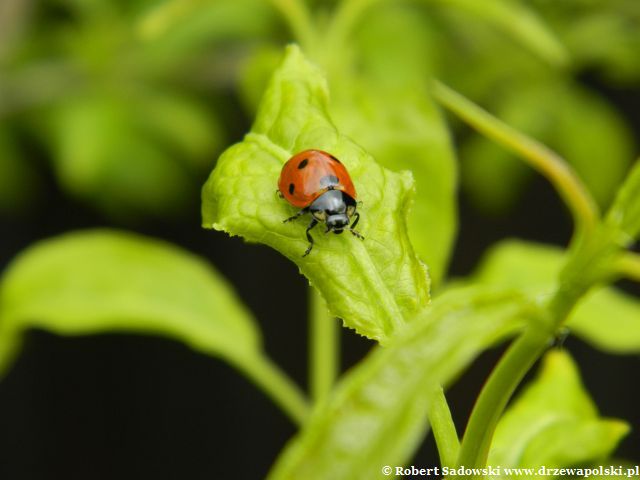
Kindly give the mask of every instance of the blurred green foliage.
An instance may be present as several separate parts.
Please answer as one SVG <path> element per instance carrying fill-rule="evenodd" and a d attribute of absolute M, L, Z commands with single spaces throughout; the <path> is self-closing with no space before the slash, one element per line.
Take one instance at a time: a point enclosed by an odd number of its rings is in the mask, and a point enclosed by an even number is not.
<path fill-rule="evenodd" d="M 147 1 L 53 1 L 25 7 L 19 2 L 8 0 L 2 25 L 20 25 L 11 30 L 11 38 L 0 38 L 7 45 L 0 53 L 0 157 L 3 163 L 3 181 L 10 185 L 25 185 L 24 177 L 34 156 L 43 151 L 62 187 L 70 194 L 101 209 L 111 216 L 132 219 L 146 215 L 158 218 L 184 213 L 185 208 L 195 209 L 200 184 L 231 133 L 223 120 L 230 110 L 226 92 L 234 82 L 235 45 L 273 34 L 277 25 L 271 11 L 258 1 L 200 2 L 198 10 L 184 15 L 181 22 L 168 29 L 150 13 L 157 6 Z M 1 198 L 4 211 L 25 200 L 20 197 L 35 193 L 33 187 L 20 190 L 5 188 Z M 19 149 L 7 133 L 9 129 L 23 140 Z M 247 7 L 263 13 L 246 18 Z M 0 28 L 0 37 L 10 33 Z"/>
<path fill-rule="evenodd" d="M 28 205 L 39 189 L 32 156 L 45 156 L 64 190 L 116 217 L 173 216 L 193 207 L 198 187 L 222 147 L 239 134 L 233 129 L 244 124 L 246 115 L 234 108 L 234 96 L 241 96 L 252 113 L 268 77 L 281 57 L 280 47 L 288 38 L 276 8 L 292 8 L 287 2 L 257 0 L 52 0 L 44 3 L 5 0 L 0 17 L 0 163 L 4 186 L 0 195 L 0 211 L 9 212 Z M 431 75 L 437 76 L 495 112 L 504 120 L 556 149 L 572 163 L 601 205 L 608 204 L 616 187 L 626 173 L 635 145 L 624 117 L 605 99 L 582 81 L 585 79 L 616 89 L 635 85 L 640 80 L 640 4 L 634 0 L 537 0 L 524 4 L 514 0 L 480 3 L 472 1 L 377 2 L 375 8 L 364 10 L 347 42 L 324 63 L 336 93 L 336 121 L 391 167 L 405 168 L 409 159 L 431 152 L 430 145 L 412 139 L 410 131 L 434 131 L 428 123 L 420 123 L 420 111 L 428 108 L 409 98 L 395 99 L 398 94 L 409 97 Z M 510 155 L 473 134 L 462 137 L 462 185 L 478 209 L 496 213 L 511 209 L 530 176 Z M 430 225 L 413 222 L 417 233 L 421 226 L 435 231 L 428 245 L 422 248 L 417 238 L 425 238 L 424 230 L 413 236 L 421 257 L 428 259 L 437 282 L 445 265 L 438 265 L 440 258 L 446 258 L 446 248 L 455 232 L 455 223 Z M 378 135 L 381 129 L 407 131 L 407 138 L 397 138 L 394 159 L 366 138 L 367 126 Z M 432 184 L 452 189 L 455 173 L 423 171 L 414 164 L 419 190 L 428 190 L 429 177 L 444 175 Z M 391 116 L 386 125 L 376 120 L 375 98 L 389 105 L 397 102 L 408 127 L 396 123 Z M 416 212 L 449 211 L 451 215 L 454 205 L 439 205 L 419 195 Z M 327 4 L 316 2 L 319 17 L 326 16 Z M 405 116 L 405 106 L 416 104 L 414 112 Z M 364 104 L 356 97 L 361 93 L 370 104 Z M 445 249 L 444 257 L 428 252 Z M 357 79 L 366 73 L 367 86 Z"/>

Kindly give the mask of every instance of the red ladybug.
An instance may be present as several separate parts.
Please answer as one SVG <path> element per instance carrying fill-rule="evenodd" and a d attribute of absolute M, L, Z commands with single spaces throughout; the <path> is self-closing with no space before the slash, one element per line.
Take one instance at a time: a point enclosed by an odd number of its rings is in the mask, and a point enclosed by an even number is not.
<path fill-rule="evenodd" d="M 325 222 L 327 227 L 325 233 L 332 232 L 338 234 L 342 233 L 345 228 L 361 240 L 365 238 L 353 229 L 359 221 L 359 215 L 356 211 L 356 191 L 348 172 L 342 163 L 334 156 L 324 151 L 312 149 L 298 153 L 286 162 L 282 169 L 278 184 L 279 194 L 292 205 L 301 209 L 297 214 L 283 221 L 287 222 L 293 220 L 304 214 L 308 213 L 312 214 L 312 219 L 306 230 L 306 236 L 310 243 L 303 257 L 309 254 L 313 246 L 314 241 L 310 234 L 310 230 L 320 222 Z M 349 226 L 352 217 L 356 217 L 353 224 Z"/>

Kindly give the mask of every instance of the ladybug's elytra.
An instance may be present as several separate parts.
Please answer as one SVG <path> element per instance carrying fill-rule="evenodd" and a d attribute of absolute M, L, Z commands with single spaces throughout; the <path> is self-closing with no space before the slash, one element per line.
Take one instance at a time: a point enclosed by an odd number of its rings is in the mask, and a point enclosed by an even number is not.
<path fill-rule="evenodd" d="M 303 256 L 308 255 L 313 247 L 314 241 L 309 231 L 320 222 L 325 222 L 327 227 L 325 233 L 331 232 L 339 234 L 346 229 L 361 240 L 365 238 L 353 229 L 359 221 L 359 215 L 356 211 L 356 191 L 348 172 L 343 164 L 334 156 L 324 151 L 312 149 L 296 154 L 286 162 L 282 169 L 278 184 L 279 194 L 292 205 L 301 209 L 297 214 L 283 221 L 288 222 L 308 213 L 312 214 L 312 219 L 306 230 L 306 234 L 309 245 Z M 350 224 L 352 217 L 356 218 L 351 226 Z"/>

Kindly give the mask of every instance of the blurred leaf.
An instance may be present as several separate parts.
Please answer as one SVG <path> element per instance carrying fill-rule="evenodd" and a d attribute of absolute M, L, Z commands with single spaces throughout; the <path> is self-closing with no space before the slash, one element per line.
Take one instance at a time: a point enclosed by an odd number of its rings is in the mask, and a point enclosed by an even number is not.
<path fill-rule="evenodd" d="M 259 361 L 260 338 L 251 316 L 221 277 L 201 259 L 163 242 L 130 234 L 104 230 L 68 234 L 39 243 L 23 252 L 4 273 L 0 289 L 0 371 L 7 368 L 23 331 L 28 328 L 41 328 L 58 334 L 83 335 L 112 331 L 156 334 L 180 340 L 194 349 L 223 358 L 237 365 Z"/>
<path fill-rule="evenodd" d="M 640 232 L 640 161 L 636 161 L 619 191 L 612 206 L 608 212 L 606 222 L 618 231 L 624 236 L 621 243 L 629 245 L 636 238 Z"/>
<path fill-rule="evenodd" d="M 211 165 L 214 154 L 218 152 L 224 143 L 224 135 L 221 126 L 210 110 L 206 108 L 203 102 L 176 92 L 164 91 L 146 95 L 138 112 L 137 119 L 143 129 L 149 133 L 153 138 L 166 143 L 168 147 L 172 147 L 179 158 L 189 163 L 195 170 L 200 171 Z"/>
<path fill-rule="evenodd" d="M 504 214 L 515 207 L 532 175 L 532 171 L 520 162 L 513 158 L 511 154 L 483 137 L 475 135 L 462 145 L 461 155 L 462 161 L 461 171 L 463 188 L 469 199 L 469 203 L 485 214 L 496 215 Z"/>
<path fill-rule="evenodd" d="M 640 299 L 621 292 L 613 288 L 599 288 L 589 293 L 570 318 L 567 325 L 571 330 L 602 350 L 613 353 L 637 354 L 640 350 Z"/>
<path fill-rule="evenodd" d="M 166 0 L 149 9 L 138 21 L 136 32 L 145 40 L 151 42 L 161 42 L 168 39 L 173 45 L 191 48 L 196 44 L 206 40 L 219 40 L 225 38 L 239 38 L 257 36 L 268 33 L 270 24 L 274 23 L 275 17 L 272 7 L 266 2 L 259 0 L 217 0 L 213 2 L 205 0 Z M 252 15 L 246 15 L 249 10 Z"/>
<path fill-rule="evenodd" d="M 370 155 L 336 130 L 327 113 L 327 86 L 322 73 L 313 65 L 307 62 L 297 47 L 292 46 L 287 49 L 285 60 L 273 77 L 262 102 L 253 127 L 242 143 L 236 144 L 223 153 L 203 190 L 203 226 L 245 237 L 249 241 L 264 243 L 278 250 L 297 264 L 302 272 L 322 294 L 334 315 L 342 318 L 347 326 L 368 337 L 384 341 L 399 327 L 427 306 L 429 299 L 429 280 L 425 269 L 414 253 L 406 231 L 406 217 L 413 193 L 413 182 L 410 173 L 397 174 L 379 167 Z M 307 245 L 305 234 L 306 222 L 283 223 L 295 210 L 275 194 L 279 174 L 283 164 L 296 153 L 310 148 L 319 148 L 333 153 L 347 166 L 362 200 L 360 230 L 366 238 L 363 242 L 350 235 L 334 235 L 318 236 L 315 248 L 308 257 L 302 257 Z"/>
<path fill-rule="evenodd" d="M 238 69 L 243 56 L 251 44 L 269 38 L 278 37 L 282 29 L 281 23 L 270 3 L 262 0 L 168 0 L 149 10 L 139 18 L 137 24 L 133 26 L 134 34 L 142 43 L 138 57 L 140 61 L 164 77 L 177 78 L 183 83 L 190 83 L 209 90 L 213 84 L 230 89 L 238 82 Z"/>
<path fill-rule="evenodd" d="M 113 215 L 124 216 L 140 214 L 171 215 L 181 211 L 184 206 L 191 188 L 191 180 L 186 171 L 161 145 L 142 130 L 134 117 L 138 114 L 135 102 L 128 104 L 119 98 L 97 94 L 83 97 L 65 103 L 55 110 L 51 119 L 55 167 L 61 183 L 74 194 L 93 201 Z"/>
<path fill-rule="evenodd" d="M 202 0 L 168 0 L 154 6 L 142 17 L 137 28 L 138 33 L 145 39 L 149 40 L 154 39 L 163 34 L 172 27 L 184 20 L 185 17 L 194 13 L 200 10 L 209 2 Z"/>
<path fill-rule="evenodd" d="M 379 2 L 374 8 L 370 8 L 360 22 L 352 40 L 341 54 L 348 56 L 357 67 L 357 72 L 362 72 L 368 81 L 374 81 L 378 84 L 401 86 L 406 85 L 408 90 L 434 72 L 438 54 L 438 42 L 432 17 L 426 10 L 419 5 L 402 2 Z M 343 75 L 350 77 L 354 73 L 348 69 L 336 73 L 331 81 L 339 81 Z"/>
<path fill-rule="evenodd" d="M 522 193 L 524 185 L 532 177 L 532 171 L 524 165 L 510 152 L 480 134 L 474 134 L 463 145 L 461 153 L 462 163 L 462 183 L 474 206 L 488 213 L 499 214 L 511 209 Z M 535 138 L 546 138 L 551 126 L 549 120 L 553 115 L 554 102 L 549 102 L 549 84 L 537 82 L 533 85 L 520 86 L 512 84 L 511 91 L 503 92 L 498 104 L 491 108 L 496 111 L 499 118 L 509 125 Z"/>
<path fill-rule="evenodd" d="M 407 462 L 420 444 L 428 426 L 427 414 L 434 387 L 439 384 L 448 384 L 468 365 L 477 354 L 519 326 L 520 315 L 531 307 L 520 296 L 511 294 L 494 294 L 487 290 L 463 288 L 440 295 L 425 315 L 414 321 L 385 347 L 378 347 L 363 361 L 345 375 L 327 402 L 315 411 L 307 425 L 287 446 L 268 478 L 272 480 L 297 479 L 368 480 L 385 477 L 381 471 L 382 465 L 399 466 Z"/>
<path fill-rule="evenodd" d="M 471 277 L 473 281 L 483 284 L 521 289 L 528 288 L 532 291 L 539 292 L 543 289 L 551 291 L 557 279 L 564 260 L 563 250 L 555 246 L 540 244 L 518 240 L 506 240 L 493 245 L 482 259 L 479 266 Z"/>
<path fill-rule="evenodd" d="M 263 44 L 256 48 L 253 53 L 246 58 L 241 68 L 241 73 L 239 77 L 240 94 L 246 111 L 254 117 L 267 87 L 271 76 L 278 66 L 282 63 L 283 55 L 282 47 L 268 44 Z"/>
<path fill-rule="evenodd" d="M 598 202 L 602 206 L 608 205 L 627 170 L 633 154 L 633 144 L 631 132 L 618 113 L 607 102 L 585 89 L 573 85 L 569 88 L 563 89 L 558 96 L 555 105 L 555 115 L 557 119 L 554 125 L 551 143 L 574 167 Z"/>
<path fill-rule="evenodd" d="M 472 281 L 480 284 L 511 289 L 520 289 L 529 294 L 542 299 L 553 293 L 564 261 L 563 252 L 559 248 L 545 245 L 512 240 L 498 243 L 489 251 L 472 277 Z M 597 287 L 590 292 L 577 306 L 571 314 L 566 324 L 571 331 L 596 347 L 608 352 L 623 354 L 640 352 L 640 300 L 611 287 Z"/>
<path fill-rule="evenodd" d="M 424 0 L 432 3 L 441 4 L 446 7 L 459 9 L 477 17 L 500 29 L 521 43 L 547 62 L 556 66 L 564 66 L 568 61 L 567 51 L 537 12 L 518 0 L 493 0 L 489 2 L 479 2 L 475 0 Z"/>
<path fill-rule="evenodd" d="M 640 73 L 640 59 L 637 53 L 640 46 L 640 32 L 638 28 L 640 21 L 640 4 L 634 0 L 610 1 L 608 2 L 560 2 L 536 1 L 537 8 L 553 25 L 570 52 L 574 64 L 580 70 L 596 70 L 609 81 L 622 82 L 634 82 Z"/>
<path fill-rule="evenodd" d="M 542 465 L 549 468 L 566 467 L 604 459 L 613 451 L 619 442 L 629 432 L 629 426 L 624 421 L 600 418 L 595 405 L 581 383 L 577 367 L 567 353 L 562 351 L 552 351 L 546 355 L 540 375 L 519 396 L 504 414 L 497 427 L 489 456 L 488 464 L 509 467 L 538 467 Z"/>
<path fill-rule="evenodd" d="M 438 110 L 429 97 L 423 85 L 424 73 L 420 67 L 423 50 L 415 46 L 422 42 L 410 32 L 419 25 L 409 11 L 384 10 L 380 13 L 393 20 L 392 38 L 399 39 L 398 50 L 387 47 L 388 57 L 379 56 L 378 65 L 372 52 L 360 75 L 342 71 L 330 81 L 333 93 L 331 104 L 338 128 L 361 144 L 385 167 L 393 171 L 410 170 L 415 178 L 417 194 L 409 214 L 409 235 L 416 252 L 427 263 L 433 284 L 437 285 L 445 275 L 456 231 L 456 187 L 457 165 L 447 128 Z M 377 42 L 361 46 L 366 50 L 377 50 Z M 411 44 L 415 47 L 410 51 L 404 48 Z M 388 56 L 394 59 L 390 66 Z M 397 72 L 390 77 L 388 71 Z M 386 31 L 378 29 L 381 34 Z"/>

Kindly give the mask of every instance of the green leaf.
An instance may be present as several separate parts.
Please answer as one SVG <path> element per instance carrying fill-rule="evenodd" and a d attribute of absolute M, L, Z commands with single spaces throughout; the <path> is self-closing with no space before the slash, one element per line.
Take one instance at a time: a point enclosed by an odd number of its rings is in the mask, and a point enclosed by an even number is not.
<path fill-rule="evenodd" d="M 135 27 L 136 33 L 143 39 L 159 50 L 168 49 L 171 54 L 177 57 L 179 53 L 187 54 L 199 45 L 204 45 L 208 42 L 261 37 L 271 33 L 277 21 L 272 7 L 266 2 L 259 0 L 218 0 L 211 2 L 204 0 L 167 0 L 160 3 L 156 2 L 139 18 Z M 253 15 L 247 15 L 247 11 L 251 11 Z"/>
<path fill-rule="evenodd" d="M 173 91 L 164 90 L 160 92 L 147 91 L 141 100 L 136 121 L 143 133 L 147 133 L 155 141 L 162 143 L 175 152 L 177 158 L 182 160 L 199 173 L 211 165 L 211 158 L 214 154 L 220 152 L 225 140 L 223 136 L 222 128 L 218 121 L 212 114 L 211 110 L 206 107 L 201 100 Z"/>
<path fill-rule="evenodd" d="M 273 73 L 282 62 L 283 56 L 283 51 L 281 46 L 268 44 L 266 43 L 257 47 L 245 60 L 242 65 L 239 77 L 239 91 L 241 100 L 246 111 L 253 117 L 258 109 L 261 100 L 269 83 L 270 78 Z"/>
<path fill-rule="evenodd" d="M 621 242 L 624 246 L 632 243 L 634 238 L 637 238 L 640 231 L 640 161 L 636 161 L 619 191 L 613 204 L 608 212 L 606 220 L 607 224 L 613 227 L 622 235 Z"/>
<path fill-rule="evenodd" d="M 347 326 L 368 337 L 384 342 L 399 327 L 426 307 L 429 301 L 429 280 L 424 265 L 418 260 L 407 235 L 406 216 L 413 197 L 413 180 L 408 171 L 398 174 L 380 167 L 369 154 L 337 130 L 328 117 L 327 106 L 327 86 L 321 70 L 306 61 L 298 47 L 290 46 L 282 65 L 276 72 L 265 94 L 251 132 L 243 140 L 223 153 L 203 190 L 203 226 L 242 236 L 249 241 L 265 243 L 279 251 L 296 263 L 301 271 L 322 294 L 334 315 L 343 319 Z M 316 245 L 309 256 L 301 257 L 307 246 L 305 235 L 306 221 L 282 223 L 296 211 L 275 193 L 282 165 L 295 153 L 311 148 L 318 148 L 333 153 L 346 165 L 353 179 L 362 204 L 360 208 L 361 220 L 358 228 L 366 238 L 364 242 L 350 235 L 322 235 L 321 230 L 315 233 Z"/>
<path fill-rule="evenodd" d="M 600 205 L 605 206 L 609 205 L 617 188 L 624 178 L 634 151 L 632 137 L 628 127 L 618 112 L 606 101 L 588 90 L 574 84 L 561 89 L 555 96 L 555 107 L 554 116 L 557 117 L 550 140 L 550 145 L 558 150 L 574 167 Z"/>
<path fill-rule="evenodd" d="M 378 347 L 363 361 L 343 378 L 328 401 L 315 411 L 306 427 L 292 440 L 278 460 L 268 478 L 272 480 L 298 479 L 367 480 L 385 477 L 381 471 L 384 465 L 399 466 L 407 462 L 420 443 L 428 427 L 427 415 L 436 384 L 449 384 L 478 353 L 519 326 L 517 320 L 523 312 L 530 308 L 521 296 L 505 293 L 495 294 L 488 290 L 463 288 L 450 291 L 438 297 L 425 315 L 411 323 L 401 334 L 384 347 Z"/>
<path fill-rule="evenodd" d="M 419 46 L 427 43 L 426 39 L 414 33 L 420 26 L 415 13 L 402 8 L 387 8 L 377 12 L 383 17 L 372 25 L 369 18 L 359 48 L 366 53 L 364 65 L 359 65 L 358 73 L 340 70 L 330 81 L 333 93 L 331 105 L 338 127 L 361 144 L 385 167 L 393 171 L 410 170 L 415 177 L 417 194 L 408 218 L 409 236 L 417 253 L 426 263 L 434 286 L 440 283 L 446 271 L 456 231 L 456 193 L 457 165 L 447 128 L 440 113 L 429 97 L 424 85 L 424 69 L 415 66 L 421 65 L 427 49 Z M 379 53 L 386 42 L 386 57 Z M 370 37 L 376 37 L 381 40 L 377 43 Z M 394 42 L 387 42 L 387 38 L 395 38 Z M 390 26 L 385 30 L 381 24 Z"/>
<path fill-rule="evenodd" d="M 562 250 L 556 247 L 520 241 L 509 240 L 498 244 L 489 251 L 472 277 L 472 281 L 496 287 L 520 289 L 536 298 L 544 299 L 553 293 L 565 258 Z M 568 318 L 567 325 L 570 331 L 600 349 L 613 353 L 640 353 L 640 300 L 611 287 L 596 287 L 585 296 Z"/>
<path fill-rule="evenodd" d="M 542 465 L 549 468 L 565 467 L 604 459 L 612 452 L 622 437 L 628 433 L 629 427 L 624 421 L 600 418 L 595 405 L 581 383 L 577 367 L 565 351 L 552 351 L 546 355 L 541 371 L 537 379 L 530 384 L 504 414 L 497 427 L 489 457 L 488 464 L 506 467 L 538 467 Z"/>
<path fill-rule="evenodd" d="M 351 68 L 344 68 L 332 74 L 331 83 L 340 80 L 343 76 L 350 77 L 356 72 L 362 72 L 367 81 L 399 86 L 406 85 L 408 91 L 436 70 L 437 60 L 440 54 L 438 42 L 440 40 L 436 24 L 430 11 L 420 5 L 394 2 L 378 2 L 366 11 L 353 32 L 353 37 L 345 49 L 352 63 Z"/>
<path fill-rule="evenodd" d="M 28 328 L 40 328 L 62 335 L 83 335 L 107 332 L 128 332 L 159 335 L 183 342 L 195 350 L 224 359 L 242 371 L 269 394 L 295 420 L 300 422 L 307 413 L 304 399 L 290 381 L 284 377 L 262 352 L 260 335 L 251 315 L 220 276 L 200 258 L 164 242 L 118 231 L 97 230 L 68 234 L 36 244 L 16 258 L 3 275 L 0 287 L 0 375 L 7 369 L 18 350 L 22 333 Z"/>
<path fill-rule="evenodd" d="M 474 133 L 463 145 L 460 153 L 462 164 L 462 185 L 474 206 L 490 213 L 502 213 L 514 207 L 524 190 L 525 185 L 532 175 L 531 171 L 511 153 L 482 135 Z M 535 138 L 545 138 L 549 130 L 549 118 L 555 113 L 548 102 L 550 85 L 546 82 L 541 88 L 536 81 L 535 86 L 517 87 L 512 86 L 512 91 L 503 92 L 498 102 L 493 108 L 505 123 Z"/>
<path fill-rule="evenodd" d="M 611 353 L 636 354 L 640 352 L 640 300 L 636 297 L 624 293 L 614 288 L 598 288 L 587 294 L 574 313 L 569 319 L 567 325 L 571 331 L 600 349 Z"/>
<path fill-rule="evenodd" d="M 469 13 L 500 29 L 527 47 L 541 58 L 552 64 L 559 66 L 565 65 L 568 61 L 568 55 L 566 49 L 536 12 L 520 1 L 514 0 L 494 0 L 490 2 L 478 2 L 474 0 L 425 0 L 434 3 L 441 4 L 449 8 L 456 8 Z"/>
<path fill-rule="evenodd" d="M 559 247 L 518 240 L 506 240 L 496 244 L 486 253 L 472 277 L 473 281 L 488 285 L 523 289 L 527 288 L 535 292 L 552 289 L 557 280 L 564 258 L 563 252 Z"/>
<path fill-rule="evenodd" d="M 158 334 L 178 339 L 195 349 L 227 358 L 255 355 L 260 346 L 259 334 L 250 315 L 216 272 L 195 256 L 163 242 L 124 233 L 97 230 L 70 234 L 42 242 L 28 249 L 13 262 L 3 276 L 0 292 L 0 316 L 3 331 L 17 334 L 29 327 L 42 328 L 59 334 L 76 335 L 116 330 Z"/>
<path fill-rule="evenodd" d="M 115 215 L 143 213 L 168 214 L 179 212 L 185 205 L 191 185 L 191 180 L 175 159 L 171 157 L 161 145 L 141 129 L 135 118 L 138 113 L 131 102 L 118 97 L 97 93 L 80 96 L 73 101 L 67 102 L 54 110 L 50 119 L 51 142 L 54 153 L 56 172 L 63 186 L 75 195 L 92 201 L 107 211 Z"/>

